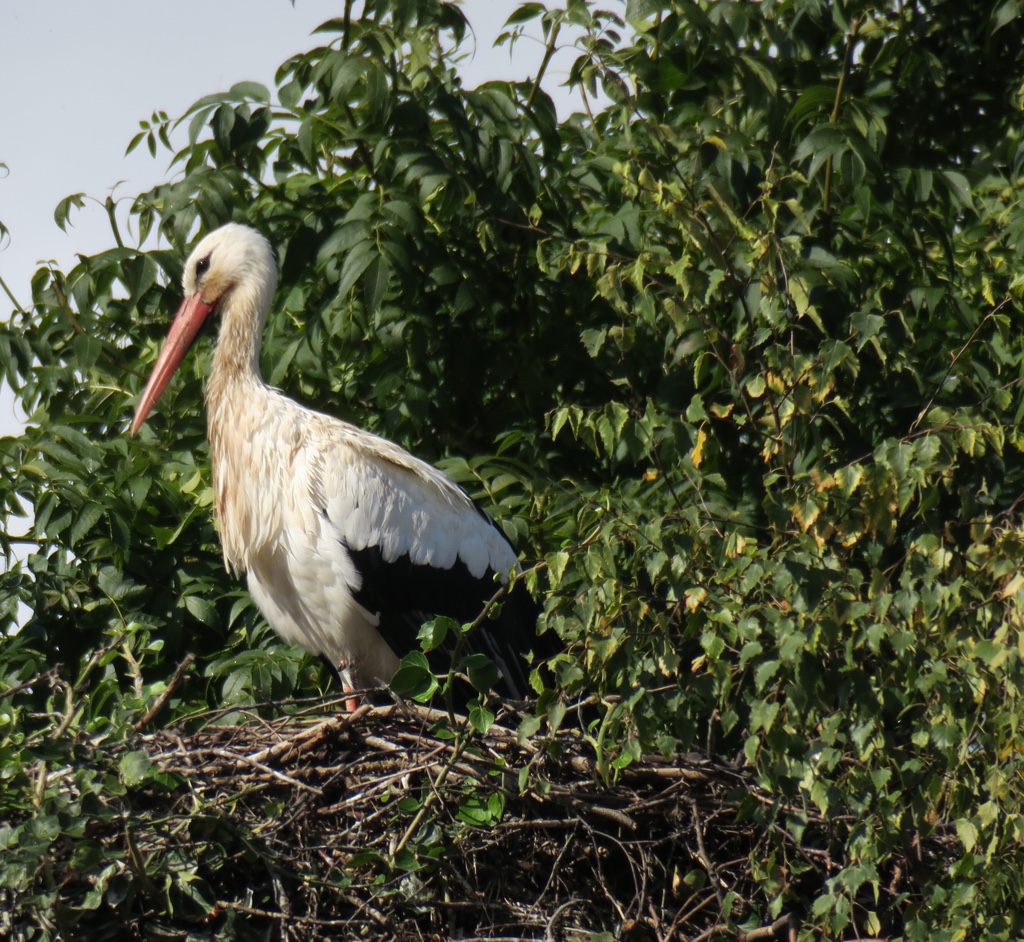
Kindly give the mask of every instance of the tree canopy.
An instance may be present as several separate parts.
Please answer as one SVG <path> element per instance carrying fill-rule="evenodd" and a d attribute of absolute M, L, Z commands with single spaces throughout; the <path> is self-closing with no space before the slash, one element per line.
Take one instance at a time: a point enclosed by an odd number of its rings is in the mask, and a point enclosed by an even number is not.
<path fill-rule="evenodd" d="M 567 642 L 547 688 L 518 730 L 559 758 L 558 732 L 576 723 L 603 787 L 649 761 L 695 751 L 736 765 L 771 800 L 728 804 L 730 821 L 755 830 L 745 894 L 725 893 L 698 853 L 673 865 L 682 887 L 707 892 L 710 922 L 649 928 L 653 938 L 733 938 L 792 913 L 801 938 L 1013 939 L 1023 932 L 1022 695 L 1024 688 L 1024 405 L 1021 327 L 1024 50 L 1018 1 L 633 0 L 610 11 L 588 0 L 520 6 L 501 42 L 536 24 L 553 51 L 573 28 L 577 55 L 568 80 L 584 106 L 560 119 L 547 73 L 466 89 L 457 71 L 473 9 L 438 0 L 346 0 L 343 15 L 318 29 L 314 47 L 279 66 L 275 91 L 244 81 L 171 119 L 157 112 L 129 145 L 174 150 L 173 178 L 132 201 L 135 233 L 66 272 L 41 268 L 31 282 L 32 304 L 0 327 L 0 370 L 30 418 L 23 435 L 0 440 L 0 548 L 30 547 L 0 578 L 0 892 L 14 938 L 104 937 L 115 917 L 143 931 L 158 911 L 167 937 L 249 938 L 217 908 L 217 873 L 234 865 L 104 837 L 145 814 L 152 793 L 187 790 L 186 776 L 161 771 L 135 740 L 143 726 L 194 728 L 306 708 L 329 684 L 318 664 L 274 638 L 240 584 L 224 572 L 213 522 L 201 393 L 209 356 L 193 357 L 137 440 L 125 436 L 128 417 L 177 301 L 182 260 L 195 236 L 233 219 L 260 229 L 278 249 L 282 281 L 264 338 L 263 375 L 296 399 L 380 433 L 444 468 L 493 514 L 521 549 L 546 627 Z M 412 858 L 381 860 L 371 879 L 443 866 L 445 841 L 424 836 Z M 627 937 L 612 917 L 589 924 L 593 939 Z M 356 863 L 316 878 L 352 887 Z M 584 695 L 596 699 L 581 721 L 568 706 Z M 79 197 L 56 207 L 63 226 Z"/>

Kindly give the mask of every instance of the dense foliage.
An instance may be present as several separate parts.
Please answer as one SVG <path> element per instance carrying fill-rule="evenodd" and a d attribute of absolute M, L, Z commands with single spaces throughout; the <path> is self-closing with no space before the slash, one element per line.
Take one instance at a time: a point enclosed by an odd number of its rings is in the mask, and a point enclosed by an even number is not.
<path fill-rule="evenodd" d="M 316 664 L 274 640 L 242 588 L 223 571 L 212 515 L 200 388 L 209 357 L 193 357 L 137 441 L 125 437 L 125 423 L 176 302 L 183 254 L 196 234 L 236 218 L 264 231 L 280 252 L 282 283 L 265 338 L 264 375 L 292 396 L 384 434 L 443 466 L 491 509 L 524 551 L 548 626 L 570 644 L 526 734 L 558 727 L 567 701 L 584 692 L 602 698 L 587 732 L 605 782 L 648 753 L 698 750 L 742 761 L 777 803 L 746 809 L 764 836 L 752 856 L 761 895 L 723 905 L 722 924 L 751 927 L 797 912 L 803 938 L 1014 939 L 1024 931 L 1021 696 L 1024 685 L 1022 242 L 1024 47 L 1016 1 L 635 0 L 613 13 L 581 0 L 559 11 L 528 2 L 510 19 L 505 42 L 538 23 L 552 50 L 574 28 L 578 53 L 569 81 L 584 107 L 559 120 L 547 76 L 464 89 L 456 67 L 472 10 L 432 0 L 370 0 L 320 29 L 317 46 L 280 66 L 276 96 L 249 82 L 198 102 L 177 121 L 156 113 L 131 146 L 182 143 L 173 180 L 139 196 L 132 207 L 139 243 L 158 230 L 167 249 L 140 251 L 114 232 L 116 246 L 65 271 L 39 270 L 30 305 L 0 329 L 0 367 L 31 419 L 23 436 L 1 440 L 2 548 L 27 542 L 31 553 L 0 578 L 1 882 L 18 938 L 51 938 L 89 911 L 125 913 L 163 891 L 186 919 L 213 906 L 171 854 L 126 868 L 142 889 L 74 895 L 52 876 L 54 861 L 94 880 L 116 868 L 91 822 L 119 820 L 146 770 L 75 762 L 79 749 L 122 748 L 188 654 L 197 658 L 155 721 L 181 721 L 213 708 L 260 709 L 327 683 Z M 828 839 L 811 853 L 796 853 L 809 816 L 832 823 Z"/>

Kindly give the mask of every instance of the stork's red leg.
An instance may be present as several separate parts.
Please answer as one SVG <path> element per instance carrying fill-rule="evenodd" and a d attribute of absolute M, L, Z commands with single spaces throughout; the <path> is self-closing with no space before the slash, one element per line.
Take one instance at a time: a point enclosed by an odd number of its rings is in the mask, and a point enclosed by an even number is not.
<path fill-rule="evenodd" d="M 344 658 L 339 660 L 338 669 L 338 673 L 342 682 L 343 692 L 347 694 L 352 694 L 355 689 L 351 681 L 350 667 L 353 663 Z M 355 696 L 348 696 L 345 701 L 345 707 L 348 712 L 353 712 L 358 708 L 359 702 L 359 698 Z"/>

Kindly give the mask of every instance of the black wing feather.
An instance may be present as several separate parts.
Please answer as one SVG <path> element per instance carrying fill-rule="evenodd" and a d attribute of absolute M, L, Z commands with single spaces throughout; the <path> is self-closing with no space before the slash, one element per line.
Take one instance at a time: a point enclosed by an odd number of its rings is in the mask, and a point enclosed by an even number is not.
<path fill-rule="evenodd" d="M 490 568 L 479 578 L 473 576 L 461 559 L 448 569 L 413 563 L 408 554 L 391 561 L 385 559 L 379 547 L 371 546 L 358 550 L 345 547 L 361 577 L 361 587 L 352 594 L 359 604 L 379 617 L 378 631 L 398 657 L 418 648 L 418 633 L 422 623 L 437 615 L 448 616 L 463 624 L 475 621 L 501 586 Z M 497 615 L 482 622 L 466 638 L 466 653 L 482 653 L 494 661 L 502 676 L 496 688 L 499 694 L 515 699 L 525 699 L 532 693 L 528 682 L 530 667 L 524 656 L 532 650 L 539 658 L 554 654 L 552 633 L 537 637 L 536 624 L 540 609 L 522 582 L 517 582 L 496 608 Z M 450 670 L 454 639 L 428 656 L 433 670 L 441 674 Z"/>

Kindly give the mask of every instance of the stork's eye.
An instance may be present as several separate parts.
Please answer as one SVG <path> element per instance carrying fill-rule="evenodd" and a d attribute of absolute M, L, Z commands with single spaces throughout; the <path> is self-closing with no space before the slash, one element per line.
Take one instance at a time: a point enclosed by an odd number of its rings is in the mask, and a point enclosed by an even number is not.
<path fill-rule="evenodd" d="M 210 265 L 211 256 L 207 254 L 207 256 L 199 260 L 196 265 L 196 280 L 201 279 L 208 269 Z"/>

